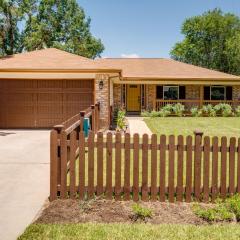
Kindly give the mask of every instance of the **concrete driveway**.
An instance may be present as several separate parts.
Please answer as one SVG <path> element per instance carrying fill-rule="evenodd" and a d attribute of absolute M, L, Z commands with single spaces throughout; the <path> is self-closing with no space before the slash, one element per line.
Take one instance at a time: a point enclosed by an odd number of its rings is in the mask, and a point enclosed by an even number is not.
<path fill-rule="evenodd" d="M 0 239 L 3 240 L 16 239 L 33 220 L 42 207 L 49 194 L 49 138 L 50 136 L 49 131 L 40 131 L 34 130 L 30 131 L 24 130 L 0 130 Z"/>

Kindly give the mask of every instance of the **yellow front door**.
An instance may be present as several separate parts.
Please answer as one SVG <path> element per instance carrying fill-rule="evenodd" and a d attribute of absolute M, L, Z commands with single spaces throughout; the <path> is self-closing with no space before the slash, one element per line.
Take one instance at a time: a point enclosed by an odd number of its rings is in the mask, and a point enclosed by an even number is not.
<path fill-rule="evenodd" d="M 141 104 L 140 93 L 140 85 L 127 85 L 127 111 L 140 111 Z"/>

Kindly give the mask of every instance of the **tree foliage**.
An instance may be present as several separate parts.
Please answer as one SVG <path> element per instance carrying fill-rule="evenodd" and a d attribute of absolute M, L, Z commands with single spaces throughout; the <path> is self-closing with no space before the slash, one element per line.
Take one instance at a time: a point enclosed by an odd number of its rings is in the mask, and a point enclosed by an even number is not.
<path fill-rule="evenodd" d="M 21 15 L 19 9 L 19 7 L 20 1 L 9 0 L 9 1 L 4 0 L 0 0 L 0 55 L 9 55 L 18 52 L 19 48 L 20 41 L 20 35 L 17 23 L 21 20 Z"/>
<path fill-rule="evenodd" d="M 182 26 L 182 34 L 186 37 L 180 42 L 176 43 L 171 52 L 171 58 L 184 62 L 221 71 L 223 72 L 235 74 L 240 74 L 239 66 L 240 52 L 239 39 L 240 41 L 240 21 L 239 17 L 229 13 L 224 14 L 220 9 L 215 9 L 199 16 L 195 16 L 185 20 Z"/>
<path fill-rule="evenodd" d="M 54 47 L 86 57 L 93 58 L 99 56 L 104 49 L 104 47 L 100 39 L 96 39 L 90 32 L 90 18 L 86 18 L 84 11 L 75 0 L 4 0 L 0 0 L 0 25 L 1 29 L 0 44 L 0 55 L 6 55 L 24 51 L 30 51 L 43 48 Z M 22 31 L 19 31 L 18 25 L 22 26 Z M 10 22 L 10 15 L 15 17 Z M 9 29 L 13 30 L 11 35 Z"/>

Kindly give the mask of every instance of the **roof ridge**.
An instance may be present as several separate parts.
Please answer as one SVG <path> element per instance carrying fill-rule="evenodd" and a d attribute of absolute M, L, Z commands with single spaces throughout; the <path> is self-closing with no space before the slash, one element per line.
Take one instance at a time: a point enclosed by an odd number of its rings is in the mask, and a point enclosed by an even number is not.
<path fill-rule="evenodd" d="M 158 57 L 160 58 L 154 57 L 143 57 L 145 58 L 139 57 L 140 58 L 137 57 L 133 58 L 129 58 L 125 57 L 127 58 L 118 57 L 114 58 L 116 57 L 109 57 L 105 58 L 99 58 L 94 60 L 98 60 L 111 59 L 118 59 L 122 60 L 120 59 L 126 60 L 124 59 L 131 60 L 135 59 L 136 61 L 136 59 L 140 60 L 153 59 L 157 59 L 172 60 L 169 58 L 164 58 Z"/>
<path fill-rule="evenodd" d="M 1 59 L 6 59 L 11 58 L 15 56 L 31 55 L 32 54 L 45 51 L 53 50 L 67 54 L 84 59 L 88 61 L 94 61 L 94 60 L 83 56 L 72 53 L 64 50 L 52 47 L 50 48 L 48 48 L 36 49 L 32 51 L 25 51 L 20 53 L 16 53 L 14 54 L 1 57 L 0 58 Z"/>

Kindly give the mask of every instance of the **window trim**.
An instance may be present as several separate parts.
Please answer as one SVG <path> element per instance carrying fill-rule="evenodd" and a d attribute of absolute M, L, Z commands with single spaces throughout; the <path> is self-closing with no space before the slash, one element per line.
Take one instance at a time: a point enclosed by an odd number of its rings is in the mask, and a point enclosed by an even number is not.
<path fill-rule="evenodd" d="M 163 85 L 163 100 L 169 100 L 169 99 L 165 99 L 164 90 L 165 87 L 176 87 L 178 90 L 178 95 L 176 100 L 179 100 L 179 85 Z M 171 101 L 172 100 L 170 100 L 170 101 Z M 173 101 L 174 101 L 174 100 L 173 99 Z"/>
<path fill-rule="evenodd" d="M 226 99 L 226 86 L 210 86 L 210 100 L 213 101 L 225 101 Z M 217 88 L 221 87 L 219 88 L 224 88 L 224 99 L 222 100 L 213 100 L 212 97 L 212 88 L 214 88 L 215 87 L 219 87 Z"/>

